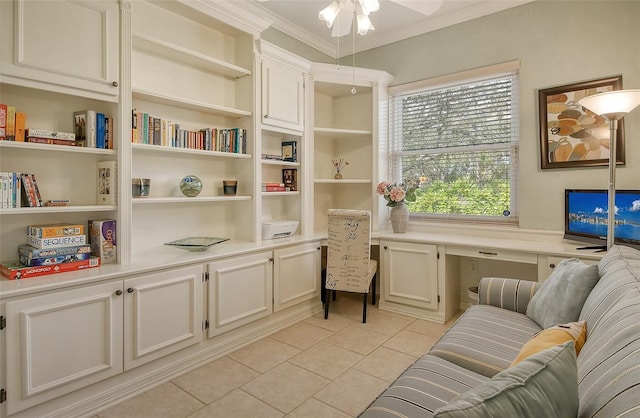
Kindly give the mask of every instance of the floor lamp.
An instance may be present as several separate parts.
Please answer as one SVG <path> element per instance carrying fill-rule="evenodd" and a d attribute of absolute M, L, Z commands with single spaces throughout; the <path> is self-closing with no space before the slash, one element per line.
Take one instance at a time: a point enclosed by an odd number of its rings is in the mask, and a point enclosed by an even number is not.
<path fill-rule="evenodd" d="M 617 160 L 616 157 L 616 144 L 618 121 L 630 112 L 640 105 L 640 89 L 632 90 L 620 90 L 592 95 L 579 100 L 579 104 L 604 118 L 609 121 L 610 132 L 609 155 L 609 174 L 608 197 L 608 212 L 607 237 L 606 250 L 610 249 L 614 242 L 615 212 L 615 173 Z"/>

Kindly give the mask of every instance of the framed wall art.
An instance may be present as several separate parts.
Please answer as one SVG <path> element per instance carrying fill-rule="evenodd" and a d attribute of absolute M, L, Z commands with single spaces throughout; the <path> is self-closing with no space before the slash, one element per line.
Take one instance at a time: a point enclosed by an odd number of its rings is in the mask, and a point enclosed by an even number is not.
<path fill-rule="evenodd" d="M 541 156 L 541 169 L 548 169 L 593 166 L 608 166 L 609 160 L 609 149 L 610 135 L 609 122 L 602 117 L 579 105 L 578 101 L 587 96 L 622 89 L 622 75 L 608 78 L 543 89 L 538 92 Z M 617 133 L 616 164 L 624 164 L 624 130 L 623 121 L 619 120 Z"/>

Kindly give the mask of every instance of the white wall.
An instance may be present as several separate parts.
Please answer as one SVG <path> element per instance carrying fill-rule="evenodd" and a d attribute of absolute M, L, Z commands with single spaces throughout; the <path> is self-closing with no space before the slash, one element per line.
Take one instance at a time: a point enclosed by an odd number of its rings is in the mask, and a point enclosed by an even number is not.
<path fill-rule="evenodd" d="M 563 231 L 564 188 L 607 188 L 608 174 L 607 167 L 541 170 L 538 120 L 537 91 L 541 89 L 622 74 L 624 88 L 640 88 L 640 26 L 636 20 L 640 15 L 640 1 L 550 1 L 540 0 L 488 16 L 360 53 L 356 58 L 357 66 L 385 70 L 394 75 L 395 85 L 516 59 L 521 60 L 521 131 L 519 200 L 520 212 L 520 224 L 521 228 L 557 231 Z M 617 188 L 640 188 L 640 109 L 625 118 L 626 130 L 626 165 L 617 170 Z M 318 59 L 317 52 L 307 51 L 270 29 L 265 34 L 272 42 L 295 48 L 295 53 Z"/>

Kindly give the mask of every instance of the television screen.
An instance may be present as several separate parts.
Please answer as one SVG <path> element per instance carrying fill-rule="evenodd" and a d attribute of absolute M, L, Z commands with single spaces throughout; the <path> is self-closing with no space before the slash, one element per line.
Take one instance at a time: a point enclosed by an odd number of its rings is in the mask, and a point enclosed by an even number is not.
<path fill-rule="evenodd" d="M 607 190 L 583 190 L 567 189 L 565 193 L 565 238 L 597 244 L 606 245 L 608 219 L 608 195 Z M 617 190 L 615 198 L 615 216 L 614 239 L 615 243 L 640 247 L 640 190 Z"/>

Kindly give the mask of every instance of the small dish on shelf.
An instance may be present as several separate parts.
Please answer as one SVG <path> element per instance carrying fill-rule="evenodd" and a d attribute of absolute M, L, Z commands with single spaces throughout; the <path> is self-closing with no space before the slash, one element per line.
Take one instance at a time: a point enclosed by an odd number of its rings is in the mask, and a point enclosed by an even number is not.
<path fill-rule="evenodd" d="M 172 246 L 184 249 L 195 252 L 203 251 L 212 246 L 229 240 L 229 238 L 215 237 L 189 237 L 165 243 L 164 245 Z"/>

